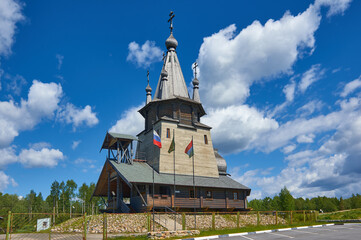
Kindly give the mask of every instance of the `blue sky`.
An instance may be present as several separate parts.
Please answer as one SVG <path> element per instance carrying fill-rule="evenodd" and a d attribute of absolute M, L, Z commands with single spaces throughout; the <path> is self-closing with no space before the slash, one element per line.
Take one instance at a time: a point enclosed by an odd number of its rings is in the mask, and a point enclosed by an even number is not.
<path fill-rule="evenodd" d="M 135 135 L 143 129 L 143 119 L 137 111 L 145 103 L 146 69 L 150 70 L 150 85 L 155 90 L 161 67 L 161 56 L 165 49 L 164 43 L 169 34 L 167 19 L 170 10 L 175 11 L 174 34 L 179 43 L 177 52 L 186 82 L 189 87 L 193 77 L 192 63 L 197 60 L 199 64 L 200 96 L 207 114 L 201 121 L 212 126 L 212 141 L 227 160 L 228 170 L 235 179 L 252 188 L 251 199 L 275 195 L 286 185 L 296 197 L 311 197 L 319 195 L 346 197 L 360 192 L 361 168 L 361 69 L 359 57 L 361 53 L 361 35 L 359 31 L 361 2 L 345 0 L 289 1 L 174 1 L 142 2 L 116 1 L 25 1 L 2 0 L 0 7 L 0 191 L 24 196 L 32 189 L 48 196 L 51 182 L 74 179 L 78 184 L 96 182 L 105 159 L 105 153 L 98 153 L 107 129 Z"/>

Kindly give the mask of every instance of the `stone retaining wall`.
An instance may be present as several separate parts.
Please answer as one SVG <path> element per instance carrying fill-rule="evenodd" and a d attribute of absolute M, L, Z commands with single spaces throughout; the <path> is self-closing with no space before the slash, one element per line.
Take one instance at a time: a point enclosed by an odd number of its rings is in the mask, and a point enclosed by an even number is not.
<path fill-rule="evenodd" d="M 141 213 L 136 214 L 106 214 L 107 222 L 107 233 L 144 233 L 148 232 L 147 214 Z M 52 232 L 82 232 L 83 226 L 83 217 L 71 219 L 52 228 Z M 236 214 L 215 214 L 215 229 L 227 229 L 236 228 Z M 103 233 L 103 214 L 99 215 L 87 216 L 87 225 L 88 233 Z M 212 228 L 212 214 L 205 214 L 203 215 L 197 215 L 197 229 L 204 230 Z M 257 225 L 257 214 L 248 214 L 246 215 L 240 214 L 240 227 L 248 225 Z M 275 224 L 275 216 L 271 215 L 266 215 L 260 214 L 260 225 L 270 225 Z M 186 229 L 194 229 L 195 223 L 194 215 L 186 215 L 185 218 Z M 164 231 L 169 230 L 156 223 L 154 227 L 155 232 Z M 182 226 L 182 215 L 178 214 L 175 220 Z M 282 217 L 277 217 L 278 224 L 286 224 L 286 221 Z M 175 216 L 171 214 L 166 214 L 170 218 L 175 219 Z M 152 224 L 152 217 L 150 217 L 151 223 Z M 151 229 L 153 229 L 152 225 Z"/>
<path fill-rule="evenodd" d="M 199 235 L 201 231 L 197 230 L 182 230 L 180 231 L 167 231 L 153 232 L 149 232 L 148 234 L 148 238 L 153 239 L 164 239 L 172 237 L 179 237 L 190 236 Z"/>

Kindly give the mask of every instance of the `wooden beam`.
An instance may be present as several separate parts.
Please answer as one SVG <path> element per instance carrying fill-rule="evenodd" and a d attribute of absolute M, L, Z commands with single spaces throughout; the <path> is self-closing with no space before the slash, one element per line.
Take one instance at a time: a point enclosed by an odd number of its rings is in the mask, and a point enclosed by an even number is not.
<path fill-rule="evenodd" d="M 117 193 L 116 197 L 117 195 L 116 204 L 116 208 L 119 209 L 120 205 L 120 187 L 121 181 L 120 183 L 120 178 L 121 177 L 117 176 L 117 190 L 116 195 Z"/>
<path fill-rule="evenodd" d="M 108 201 L 109 203 L 110 198 L 111 200 L 110 187 L 110 170 L 108 170 L 108 187 L 107 191 Z"/>
<path fill-rule="evenodd" d="M 140 196 L 142 200 L 145 205 L 146 207 L 147 205 L 147 204 L 145 200 L 139 190 L 136 184 L 134 184 L 134 186 Z"/>

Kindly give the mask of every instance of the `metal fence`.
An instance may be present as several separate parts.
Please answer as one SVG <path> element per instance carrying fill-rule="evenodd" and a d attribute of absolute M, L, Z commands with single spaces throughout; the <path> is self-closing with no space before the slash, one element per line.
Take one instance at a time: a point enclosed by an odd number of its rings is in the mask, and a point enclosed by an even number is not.
<path fill-rule="evenodd" d="M 44 213 L 10 213 L 3 221 L 7 223 L 5 233 L 0 233 L 0 239 L 4 239 L 8 240 L 13 239 L 67 239 L 71 240 L 76 239 L 107 239 L 111 237 L 132 233 L 143 234 L 154 231 L 197 230 L 235 229 L 250 226 L 306 224 L 317 221 L 317 211 L 250 211 L 248 212 L 200 212 L 196 213 L 190 212 L 157 212 L 153 215 L 151 212 L 147 213 L 132 213 L 128 214 L 112 213 L 105 213 L 96 215 L 66 214 Z"/>
<path fill-rule="evenodd" d="M 81 240 L 86 238 L 86 227 L 87 219 L 86 215 L 76 214 L 69 214 L 63 213 L 59 214 L 53 213 L 12 213 L 10 211 L 5 220 L 7 224 L 5 233 L 0 239 L 4 239 L 8 240 L 13 239 L 25 239 L 29 240 L 42 239 L 58 239 Z"/>

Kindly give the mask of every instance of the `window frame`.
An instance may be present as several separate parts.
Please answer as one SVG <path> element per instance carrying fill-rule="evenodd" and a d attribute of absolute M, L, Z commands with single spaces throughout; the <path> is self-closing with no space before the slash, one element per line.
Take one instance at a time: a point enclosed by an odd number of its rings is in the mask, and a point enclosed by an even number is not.
<path fill-rule="evenodd" d="M 204 142 L 207 146 L 208 144 L 208 139 L 207 135 L 204 135 Z"/>
<path fill-rule="evenodd" d="M 192 198 L 191 193 L 192 192 L 194 191 L 192 187 L 190 190 L 189 188 L 189 199 L 197 199 L 196 192 L 197 192 L 196 190 L 194 194 Z"/>
<path fill-rule="evenodd" d="M 213 191 L 211 190 L 206 190 L 205 193 L 205 199 L 208 200 L 213 200 Z M 210 197 L 208 197 L 208 194 L 206 193 L 210 192 Z"/>
<path fill-rule="evenodd" d="M 233 200 L 240 200 L 239 197 L 239 193 L 236 191 L 231 192 L 233 193 L 232 196 L 233 194 L 232 199 Z M 235 195 L 236 193 L 236 197 L 235 199 Z"/>

